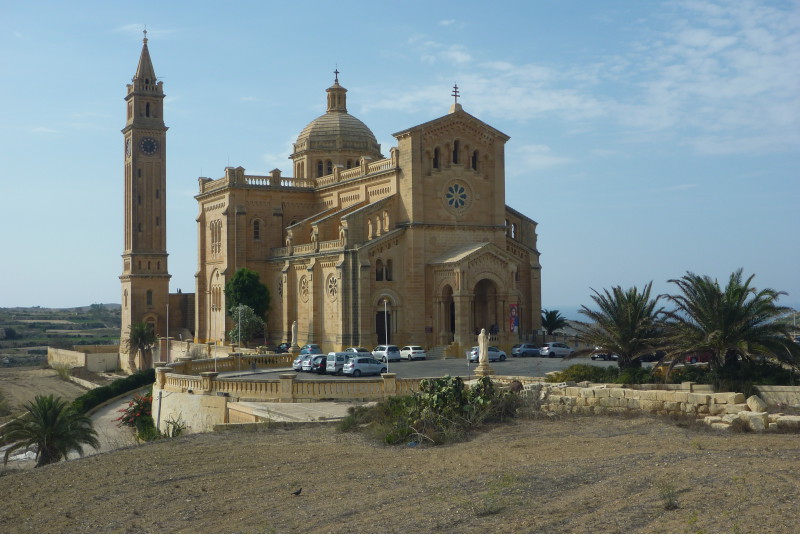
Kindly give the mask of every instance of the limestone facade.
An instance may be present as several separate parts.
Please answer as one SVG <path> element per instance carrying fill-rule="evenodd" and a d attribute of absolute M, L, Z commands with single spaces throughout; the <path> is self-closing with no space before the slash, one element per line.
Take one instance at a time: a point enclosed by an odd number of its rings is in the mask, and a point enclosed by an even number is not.
<path fill-rule="evenodd" d="M 541 280 L 535 221 L 505 205 L 505 146 L 508 136 L 468 113 L 456 101 L 446 115 L 395 133 L 396 144 L 385 157 L 371 129 L 347 111 L 347 90 L 336 80 L 326 91 L 327 111 L 301 130 L 290 157 L 293 178 L 276 169 L 264 176 L 248 175 L 242 167 L 225 167 L 223 177 L 198 179 L 198 263 L 195 295 L 169 295 L 166 238 L 166 131 L 163 113 L 163 86 L 156 78 L 145 38 L 137 71 L 126 97 L 127 121 L 123 130 L 125 157 L 125 236 L 122 277 L 123 337 L 133 322 L 151 322 L 161 337 L 187 326 L 195 341 L 224 343 L 232 324 L 226 313 L 224 285 L 242 266 L 257 271 L 273 297 L 267 319 L 269 342 L 290 341 L 292 322 L 298 321 L 298 343 L 319 343 L 326 352 L 352 346 L 421 344 L 429 348 L 455 343 L 471 347 L 480 328 L 493 332 L 492 344 L 509 346 L 540 326 Z M 174 311 L 167 326 L 167 309 Z M 190 312 L 194 323 L 185 324 Z"/>
<path fill-rule="evenodd" d="M 508 137 L 454 104 L 447 115 L 394 134 L 398 144 L 383 158 L 373 133 L 360 121 L 346 112 L 346 91 L 337 80 L 327 89 L 328 111 L 301 131 L 291 156 L 295 177 L 284 177 L 278 169 L 265 176 L 250 176 L 242 168 L 227 167 L 222 179 L 199 179 L 198 256 L 196 338 L 222 341 L 225 314 L 224 283 L 242 266 L 257 271 L 273 297 L 267 323 L 271 342 L 289 341 L 292 321 L 297 320 L 299 343 L 319 343 L 325 351 L 388 342 L 399 345 L 412 343 L 433 346 L 474 343 L 476 329 L 496 327 L 496 344 L 517 342 L 519 335 L 540 327 L 540 270 L 535 221 L 505 205 L 504 147 Z"/>

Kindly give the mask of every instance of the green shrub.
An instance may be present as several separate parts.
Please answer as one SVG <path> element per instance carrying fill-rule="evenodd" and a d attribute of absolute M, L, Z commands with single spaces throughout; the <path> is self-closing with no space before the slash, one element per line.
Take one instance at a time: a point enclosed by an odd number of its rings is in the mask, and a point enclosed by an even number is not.
<path fill-rule="evenodd" d="M 74 400 L 72 404 L 79 413 L 85 413 L 106 401 L 129 392 L 154 383 L 155 379 L 155 369 L 147 369 L 133 374 L 129 376 L 115 380 L 109 385 L 96 388 L 80 396 Z"/>
<path fill-rule="evenodd" d="M 466 389 L 461 378 L 448 376 L 437 379 L 420 381 L 420 390 L 416 395 L 405 397 L 392 397 L 371 408 L 358 407 L 350 410 L 348 416 L 338 425 L 341 431 L 361 431 L 388 444 L 398 444 L 412 441 L 439 444 L 463 439 L 468 432 L 484 423 L 499 421 L 514 416 L 521 403 L 519 395 L 512 391 L 497 389 L 489 377 L 482 377 L 470 388 Z"/>

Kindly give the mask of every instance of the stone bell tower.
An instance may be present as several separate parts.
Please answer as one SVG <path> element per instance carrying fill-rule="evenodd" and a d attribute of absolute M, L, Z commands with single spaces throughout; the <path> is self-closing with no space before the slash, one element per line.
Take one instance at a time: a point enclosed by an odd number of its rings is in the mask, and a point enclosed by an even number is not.
<path fill-rule="evenodd" d="M 168 258 L 166 240 L 166 127 L 163 118 L 163 106 L 164 96 L 162 82 L 157 80 L 149 53 L 145 31 L 138 67 L 131 83 L 127 85 L 125 126 L 122 130 L 124 163 L 124 230 L 123 271 L 120 277 L 122 288 L 121 337 L 125 340 L 132 324 L 149 322 L 157 335 L 164 336 L 167 326 L 166 319 L 169 291 Z M 136 366 L 149 367 L 146 361 Z M 120 348 L 124 353 L 124 342 Z"/>

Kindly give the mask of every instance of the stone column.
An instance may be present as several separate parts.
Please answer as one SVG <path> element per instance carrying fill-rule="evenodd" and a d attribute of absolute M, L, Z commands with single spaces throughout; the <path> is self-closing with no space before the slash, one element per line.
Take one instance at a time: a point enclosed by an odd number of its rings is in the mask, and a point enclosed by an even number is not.
<path fill-rule="evenodd" d="M 156 367 L 156 377 L 155 384 L 157 389 L 164 389 L 166 381 L 166 373 L 167 373 L 173 370 L 168 367 Z"/>
<path fill-rule="evenodd" d="M 280 374 L 279 377 L 280 385 L 279 398 L 279 402 L 286 402 L 290 403 L 294 401 L 293 394 L 293 383 L 295 379 L 295 374 Z"/>
<path fill-rule="evenodd" d="M 213 389 L 215 379 L 219 373 L 212 371 L 206 372 L 200 372 L 202 386 L 204 394 L 210 394 Z"/>
<path fill-rule="evenodd" d="M 384 399 L 396 395 L 396 373 L 385 373 L 381 374 L 383 380 Z"/>

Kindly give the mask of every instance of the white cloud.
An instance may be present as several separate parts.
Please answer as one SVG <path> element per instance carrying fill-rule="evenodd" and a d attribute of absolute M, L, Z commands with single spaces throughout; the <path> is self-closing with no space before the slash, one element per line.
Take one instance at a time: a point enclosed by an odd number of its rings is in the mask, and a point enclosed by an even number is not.
<path fill-rule="evenodd" d="M 457 21 L 454 19 L 449 19 L 445 20 L 441 20 L 438 24 L 441 26 L 448 26 L 452 25 Z"/>
<path fill-rule="evenodd" d="M 514 150 L 514 160 L 518 162 L 527 171 L 536 171 L 546 169 L 565 164 L 570 162 L 570 159 L 558 156 L 552 153 L 552 149 L 548 146 L 544 145 L 528 145 L 519 147 Z"/>

